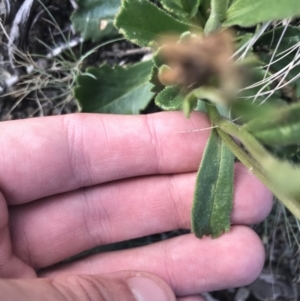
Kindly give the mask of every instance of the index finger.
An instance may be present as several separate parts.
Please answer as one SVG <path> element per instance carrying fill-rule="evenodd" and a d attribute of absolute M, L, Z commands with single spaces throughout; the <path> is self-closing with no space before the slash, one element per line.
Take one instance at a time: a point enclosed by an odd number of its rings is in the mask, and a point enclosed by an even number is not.
<path fill-rule="evenodd" d="M 2 171 L 0 175 L 0 188 L 10 205 L 21 204 L 48 196 L 119 179 L 154 174 L 164 174 L 190 172 L 197 170 L 210 130 L 201 130 L 211 127 L 205 115 L 195 112 L 190 119 L 186 119 L 181 112 L 157 113 L 159 114 L 134 116 L 88 114 L 79 114 L 24 120 L 5 122 L 0 124 L 0 164 Z"/>

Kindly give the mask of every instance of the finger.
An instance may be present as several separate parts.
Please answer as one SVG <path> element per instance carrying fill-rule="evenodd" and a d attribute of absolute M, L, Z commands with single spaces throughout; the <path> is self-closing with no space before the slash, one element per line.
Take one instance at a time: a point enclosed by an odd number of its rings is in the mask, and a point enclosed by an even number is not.
<path fill-rule="evenodd" d="M 150 115 L 130 116 L 90 114 L 78 114 L 0 123 L 1 134 L 0 141 L 0 164 L 1 168 L 0 183 L 1 190 L 10 204 L 20 204 L 48 196 L 106 182 L 129 177 L 152 174 L 163 174 L 196 171 L 210 130 L 191 132 L 196 129 L 202 129 L 210 126 L 204 114 L 194 113 L 191 119 L 187 119 L 179 112 L 169 112 Z"/>
<path fill-rule="evenodd" d="M 71 300 L 90 301 L 111 301 L 115 300 L 122 301 L 176 301 L 175 297 L 168 285 L 156 276 L 144 273 L 130 272 L 123 272 L 102 276 L 72 276 L 53 279 L 16 280 L 0 280 L 1 301 L 38 301 L 42 300 L 47 301 L 67 301 Z"/>
<path fill-rule="evenodd" d="M 34 269 L 26 264 L 15 255 L 12 251 L 12 246 L 8 224 L 9 220 L 8 211 L 5 200 L 3 196 L 0 191 L 0 277 L 10 278 L 19 277 L 26 277 L 31 278 L 36 277 L 36 273 L 35 273 Z"/>
<path fill-rule="evenodd" d="M 190 229 L 190 215 L 196 178 L 195 173 L 170 176 L 157 176 L 133 179 L 104 185 L 51 198 L 21 206 L 13 207 L 10 212 L 12 241 L 14 246 L 14 253 L 30 265 L 39 268 L 54 264 L 88 249 L 97 246 L 177 229 Z M 237 224 L 251 224 L 263 220 L 272 208 L 272 195 L 246 168 L 239 164 L 235 167 L 235 196 L 232 223 Z"/>
<path fill-rule="evenodd" d="M 177 296 L 185 296 L 227 288 L 243 286 L 248 284 L 255 280 L 261 271 L 264 263 L 264 249 L 260 239 L 251 229 L 244 226 L 234 226 L 230 232 L 217 239 L 205 238 L 201 240 L 197 239 L 193 234 L 189 234 L 140 248 L 94 255 L 84 260 L 65 265 L 43 273 L 41 276 L 54 277 L 59 275 L 85 273 L 93 274 L 132 269 L 135 270 L 142 270 L 157 275 L 168 283 Z"/>

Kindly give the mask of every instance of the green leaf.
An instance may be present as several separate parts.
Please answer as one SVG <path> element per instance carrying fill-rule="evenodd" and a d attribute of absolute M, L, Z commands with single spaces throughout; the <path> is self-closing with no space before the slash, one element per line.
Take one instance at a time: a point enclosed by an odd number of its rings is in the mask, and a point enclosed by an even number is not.
<path fill-rule="evenodd" d="M 287 162 L 274 159 L 275 160 L 265 161 L 264 169 L 265 168 L 268 176 L 282 195 L 278 195 L 278 197 L 285 205 L 291 212 L 294 216 L 300 219 L 300 184 L 299 186 L 300 170 L 299 165 L 292 164 Z"/>
<path fill-rule="evenodd" d="M 122 0 L 122 8 L 116 18 L 115 25 L 126 38 L 132 42 L 140 46 L 146 46 L 151 47 L 156 46 L 158 41 L 167 34 L 180 34 L 189 30 L 189 25 L 178 21 L 165 12 L 160 9 L 155 5 L 146 0 Z"/>
<path fill-rule="evenodd" d="M 269 145 L 287 145 L 300 143 L 300 103 L 284 107 L 280 109 L 275 112 L 271 112 L 261 118 L 257 118 L 244 125 L 243 129 L 251 133 L 259 140 L 263 143 Z"/>
<path fill-rule="evenodd" d="M 271 82 L 268 86 L 264 81 L 264 80 L 266 76 L 266 71 L 260 68 L 256 67 L 248 71 L 247 78 L 247 87 L 241 90 L 237 95 L 239 99 L 243 99 L 255 102 L 259 104 L 266 102 L 277 102 L 277 101 L 281 96 L 279 92 L 274 92 L 266 101 L 266 95 L 262 93 L 267 93 L 271 91 Z M 267 74 L 268 77 L 271 74 Z"/>
<path fill-rule="evenodd" d="M 206 85 L 207 86 L 203 86 L 192 91 L 192 93 L 196 98 L 204 100 L 208 100 L 213 103 L 216 104 L 220 104 L 224 103 L 224 96 L 221 91 L 217 89 L 214 87 Z"/>
<path fill-rule="evenodd" d="M 190 117 L 191 112 L 197 108 L 198 100 L 198 99 L 193 91 L 187 95 L 184 99 L 183 104 L 183 111 L 184 115 L 188 118 Z"/>
<path fill-rule="evenodd" d="M 165 64 L 165 62 L 162 57 L 161 54 L 163 47 L 164 46 L 160 47 L 153 53 L 153 59 L 154 65 L 158 68 L 159 68 Z"/>
<path fill-rule="evenodd" d="M 201 0 L 161 0 L 161 3 L 165 9 L 176 15 L 190 18 L 196 15 L 197 12 L 201 2 Z"/>
<path fill-rule="evenodd" d="M 200 238 L 206 235 L 211 235 L 214 237 L 219 237 L 222 233 L 230 230 L 230 219 L 233 201 L 233 189 L 234 167 L 234 156 L 217 134 L 217 130 L 213 129 L 205 150 L 197 177 L 196 188 L 192 212 L 192 231 Z"/>
<path fill-rule="evenodd" d="M 254 34 L 252 33 L 244 33 L 240 36 L 238 36 L 238 40 L 236 45 L 236 49 L 239 49 L 247 43 L 252 39 Z"/>
<path fill-rule="evenodd" d="M 231 107 L 231 113 L 232 119 L 236 120 L 240 124 L 248 122 L 254 119 L 261 118 L 267 118 L 278 110 L 287 104 L 281 99 L 272 99 L 272 101 L 268 101 L 260 103 L 258 102 L 254 102 L 250 99 L 248 100 L 241 100 L 233 103 Z"/>
<path fill-rule="evenodd" d="M 154 93 L 159 93 L 163 91 L 165 87 L 166 86 L 162 84 L 159 79 L 159 69 L 153 65 L 151 73 L 150 83 L 153 84 L 153 88 L 150 90 Z"/>
<path fill-rule="evenodd" d="M 206 102 L 202 100 L 198 100 L 197 107 L 196 105 L 195 111 L 198 111 L 203 112 L 207 114 L 206 103 Z"/>
<path fill-rule="evenodd" d="M 272 191 L 279 200 L 300 220 L 300 187 L 299 182 L 300 174 L 300 170 L 299 166 L 290 163 L 286 161 L 279 160 L 267 151 L 253 135 L 241 127 L 238 132 L 239 139 L 244 145 L 247 150 L 261 168 L 261 179 Z M 257 166 L 255 166 L 254 170 L 257 170 Z"/>
<path fill-rule="evenodd" d="M 155 100 L 155 104 L 162 109 L 168 111 L 172 111 L 181 110 L 183 105 L 184 97 L 181 93 L 181 91 L 178 87 L 172 86 L 167 86 L 163 91 L 158 94 Z"/>
<path fill-rule="evenodd" d="M 149 81 L 151 74 L 151 70 L 153 65 L 152 61 L 148 61 L 125 67 L 116 66 L 114 69 L 107 65 L 103 65 L 99 68 L 89 68 L 86 73 L 77 78 L 78 85 L 75 89 L 75 96 L 82 108 L 83 112 L 111 113 L 118 114 L 137 114 L 146 107 L 154 95 L 151 91 L 152 85 Z"/>
<path fill-rule="evenodd" d="M 79 9 L 71 16 L 71 20 L 76 31 L 80 32 L 85 41 L 90 39 L 95 42 L 109 36 L 118 34 L 113 25 L 113 20 L 118 11 L 118 10 L 121 5 L 121 0 L 78 0 Z"/>
<path fill-rule="evenodd" d="M 269 146 L 268 149 L 274 156 L 280 160 L 285 160 L 291 163 L 299 164 L 300 162 L 300 143 L 298 144 L 283 146 Z"/>
<path fill-rule="evenodd" d="M 265 48 L 266 49 L 273 53 L 273 52 L 277 46 L 277 51 L 278 55 L 279 53 L 284 51 L 300 42 L 300 28 L 295 26 L 290 26 L 286 28 L 281 26 L 266 32 L 262 35 L 260 37 L 257 41 L 254 46 L 258 51 L 256 52 L 259 52 L 259 48 L 261 48 L 263 53 Z"/>
<path fill-rule="evenodd" d="M 253 26 L 259 23 L 268 21 L 279 20 L 296 16 L 300 16 L 300 7 L 299 0 L 236 0 L 229 9 L 227 13 L 227 19 L 224 24 L 224 26 L 230 26 L 237 25 L 246 27 Z"/>

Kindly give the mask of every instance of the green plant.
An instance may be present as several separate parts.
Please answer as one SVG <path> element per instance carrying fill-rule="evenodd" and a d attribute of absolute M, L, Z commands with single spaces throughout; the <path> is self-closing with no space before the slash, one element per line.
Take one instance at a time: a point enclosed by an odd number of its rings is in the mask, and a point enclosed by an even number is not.
<path fill-rule="evenodd" d="M 300 89 L 299 72 L 300 30 L 295 17 L 300 16 L 300 6 L 297 0 L 258 0 L 254 2 L 250 0 L 197 0 L 158 1 L 162 9 L 147 0 L 122 0 L 122 6 L 115 19 L 115 26 L 124 37 L 142 47 L 152 47 L 154 55 L 151 61 L 144 64 L 144 68 L 150 71 L 141 85 L 156 94 L 155 103 L 164 110 L 183 110 L 188 117 L 193 110 L 205 109 L 213 127 L 198 173 L 192 217 L 192 228 L 198 238 L 208 234 L 216 237 L 230 229 L 230 218 L 233 196 L 233 174 L 234 156 L 238 159 L 261 180 L 296 217 L 300 219 L 300 191 L 298 180 L 300 175 L 299 158 L 300 132 Z M 91 86 L 101 80 L 101 70 L 108 68 L 103 66 L 97 70 L 93 69 L 79 77 L 75 94 L 81 103 Z M 135 79 L 134 75 L 130 84 L 125 83 L 119 98 L 131 94 Z M 116 67 L 111 73 L 119 79 L 125 71 Z M 108 112 L 96 105 L 97 109 L 87 111 Z M 152 95 L 144 98 L 143 105 L 147 104 Z M 98 93 L 106 93 L 104 89 Z M 122 112 L 119 105 L 118 113 Z M 147 79 L 151 84 L 147 85 Z"/>

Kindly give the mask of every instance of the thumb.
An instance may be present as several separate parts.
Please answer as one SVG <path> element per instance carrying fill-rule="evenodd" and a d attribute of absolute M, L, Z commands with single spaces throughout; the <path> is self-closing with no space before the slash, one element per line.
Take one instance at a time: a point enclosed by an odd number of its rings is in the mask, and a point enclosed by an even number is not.
<path fill-rule="evenodd" d="M 93 276 L 87 275 L 58 277 L 53 279 L 45 278 L 16 280 L 0 279 L 0 283 L 1 301 L 55 301 L 146 301 L 175 301 L 176 299 L 170 287 L 161 279 L 151 274 L 139 272 L 117 272 L 119 273 L 106 274 L 102 276 Z"/>

